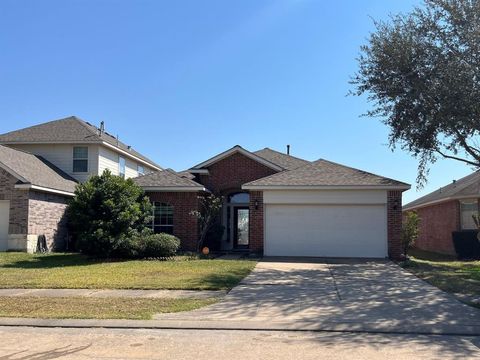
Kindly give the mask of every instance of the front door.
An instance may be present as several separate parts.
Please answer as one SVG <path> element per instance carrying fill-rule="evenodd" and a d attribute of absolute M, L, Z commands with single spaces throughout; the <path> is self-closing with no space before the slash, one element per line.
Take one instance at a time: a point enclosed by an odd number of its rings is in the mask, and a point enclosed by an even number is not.
<path fill-rule="evenodd" d="M 234 248 L 240 249 L 243 248 L 248 248 L 249 244 L 249 207 L 234 207 Z"/>

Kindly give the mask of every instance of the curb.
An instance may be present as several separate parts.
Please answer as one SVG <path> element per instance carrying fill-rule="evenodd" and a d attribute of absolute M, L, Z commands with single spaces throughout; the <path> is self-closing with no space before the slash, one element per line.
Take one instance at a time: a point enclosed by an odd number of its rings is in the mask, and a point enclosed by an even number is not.
<path fill-rule="evenodd" d="M 430 335 L 480 336 L 480 324 L 461 325 L 440 323 L 424 324 L 415 324 L 406 322 L 398 323 L 329 323 L 307 322 L 303 321 L 295 322 L 235 321 L 192 321 L 152 320 L 127 320 L 55 319 L 20 318 L 0 318 L 0 327 L 33 327 L 56 328 L 96 328 L 119 329 L 171 329 L 198 330 L 232 330 L 255 331 L 300 331 L 323 332 L 358 333 L 399 334 Z"/>

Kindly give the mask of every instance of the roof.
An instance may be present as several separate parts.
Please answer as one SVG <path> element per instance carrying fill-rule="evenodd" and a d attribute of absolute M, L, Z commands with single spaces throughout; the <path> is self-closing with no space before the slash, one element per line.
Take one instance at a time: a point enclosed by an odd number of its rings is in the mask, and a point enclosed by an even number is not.
<path fill-rule="evenodd" d="M 409 203 L 404 205 L 403 209 L 408 210 L 429 205 L 431 204 L 454 199 L 458 199 L 472 197 L 480 197 L 480 170 L 436 190 Z"/>
<path fill-rule="evenodd" d="M 203 186 L 190 179 L 181 176 L 170 168 L 165 170 L 157 171 L 134 178 L 133 181 L 147 191 L 202 191 L 206 189 Z"/>
<path fill-rule="evenodd" d="M 39 156 L 23 151 L 0 145 L 0 167 L 10 173 L 20 181 L 17 185 L 31 185 L 42 188 L 46 191 L 73 193 L 77 184 L 76 180 L 43 158 Z"/>
<path fill-rule="evenodd" d="M 309 161 L 292 156 L 288 154 L 282 153 L 271 149 L 267 147 L 261 150 L 256 151 L 253 153 L 287 170 L 292 170 L 308 164 L 311 162 Z"/>
<path fill-rule="evenodd" d="M 284 168 L 260 156 L 245 149 L 238 145 L 235 146 L 197 165 L 188 170 L 192 172 L 197 170 L 204 169 L 217 162 L 235 153 L 239 153 L 260 163 L 274 170 L 279 171 L 285 170 Z"/>
<path fill-rule="evenodd" d="M 411 187 L 408 184 L 360 170 L 325 160 L 321 159 L 316 161 L 295 169 L 282 172 L 250 182 L 242 187 L 246 189 L 275 188 L 288 188 L 303 187 L 307 188 L 318 187 L 372 187 L 376 188 L 391 187 L 397 187 L 405 190 Z"/>
<path fill-rule="evenodd" d="M 145 162 L 156 168 L 161 169 L 159 165 L 122 142 L 117 140 L 117 138 L 99 129 L 93 125 L 75 116 L 69 117 L 48 122 L 17 130 L 0 135 L 0 144 L 7 144 L 30 143 L 106 143 L 113 147 Z"/>

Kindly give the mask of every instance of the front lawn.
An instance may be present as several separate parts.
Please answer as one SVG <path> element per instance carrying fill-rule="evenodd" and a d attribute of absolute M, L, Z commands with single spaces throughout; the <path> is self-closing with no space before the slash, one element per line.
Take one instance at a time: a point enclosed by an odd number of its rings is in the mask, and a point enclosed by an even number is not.
<path fill-rule="evenodd" d="M 215 303 L 219 299 L 159 299 L 137 298 L 104 298 L 82 297 L 67 297 L 60 298 L 48 297 L 0 297 L 0 317 L 44 318 L 67 319 L 124 319 L 147 320 L 151 319 L 154 314 L 161 313 L 185 311 L 192 310 Z"/>
<path fill-rule="evenodd" d="M 448 255 L 443 255 L 417 250 L 413 250 L 409 252 L 410 260 L 402 263 L 402 267 L 424 280 L 437 287 L 447 292 L 463 295 L 469 297 L 476 297 L 480 296 L 480 261 L 459 261 Z"/>
<path fill-rule="evenodd" d="M 244 260 L 189 260 L 185 257 L 170 261 L 143 260 L 109 261 L 92 259 L 79 254 L 56 253 L 44 255 L 34 255 L 25 253 L 8 252 L 0 254 L 0 288 L 78 288 L 101 289 L 180 289 L 203 290 L 228 290 L 238 284 L 256 265 L 256 261 Z"/>

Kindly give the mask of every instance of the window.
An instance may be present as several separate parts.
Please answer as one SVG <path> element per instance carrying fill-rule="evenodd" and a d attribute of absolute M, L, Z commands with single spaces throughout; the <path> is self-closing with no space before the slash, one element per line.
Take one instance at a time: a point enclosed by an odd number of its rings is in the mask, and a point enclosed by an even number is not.
<path fill-rule="evenodd" d="M 76 173 L 84 173 L 88 172 L 88 147 L 73 147 L 73 172 Z"/>
<path fill-rule="evenodd" d="M 144 167 L 140 165 L 137 165 L 137 169 L 138 175 L 143 175 L 145 174 L 144 169 Z"/>
<path fill-rule="evenodd" d="M 173 234 L 173 206 L 165 203 L 157 202 L 153 202 L 153 219 L 152 228 L 155 233 L 164 233 Z"/>
<path fill-rule="evenodd" d="M 473 219 L 473 215 L 478 215 L 478 204 L 477 199 L 469 199 L 460 201 L 461 225 L 461 230 L 478 229 Z"/>
<path fill-rule="evenodd" d="M 228 201 L 230 203 L 243 203 L 241 204 L 249 203 L 249 193 L 245 193 L 244 192 L 240 193 L 236 193 L 229 196 Z"/>
<path fill-rule="evenodd" d="M 126 165 L 125 158 L 120 156 L 119 159 L 119 176 L 123 178 L 125 178 L 125 167 Z"/>

